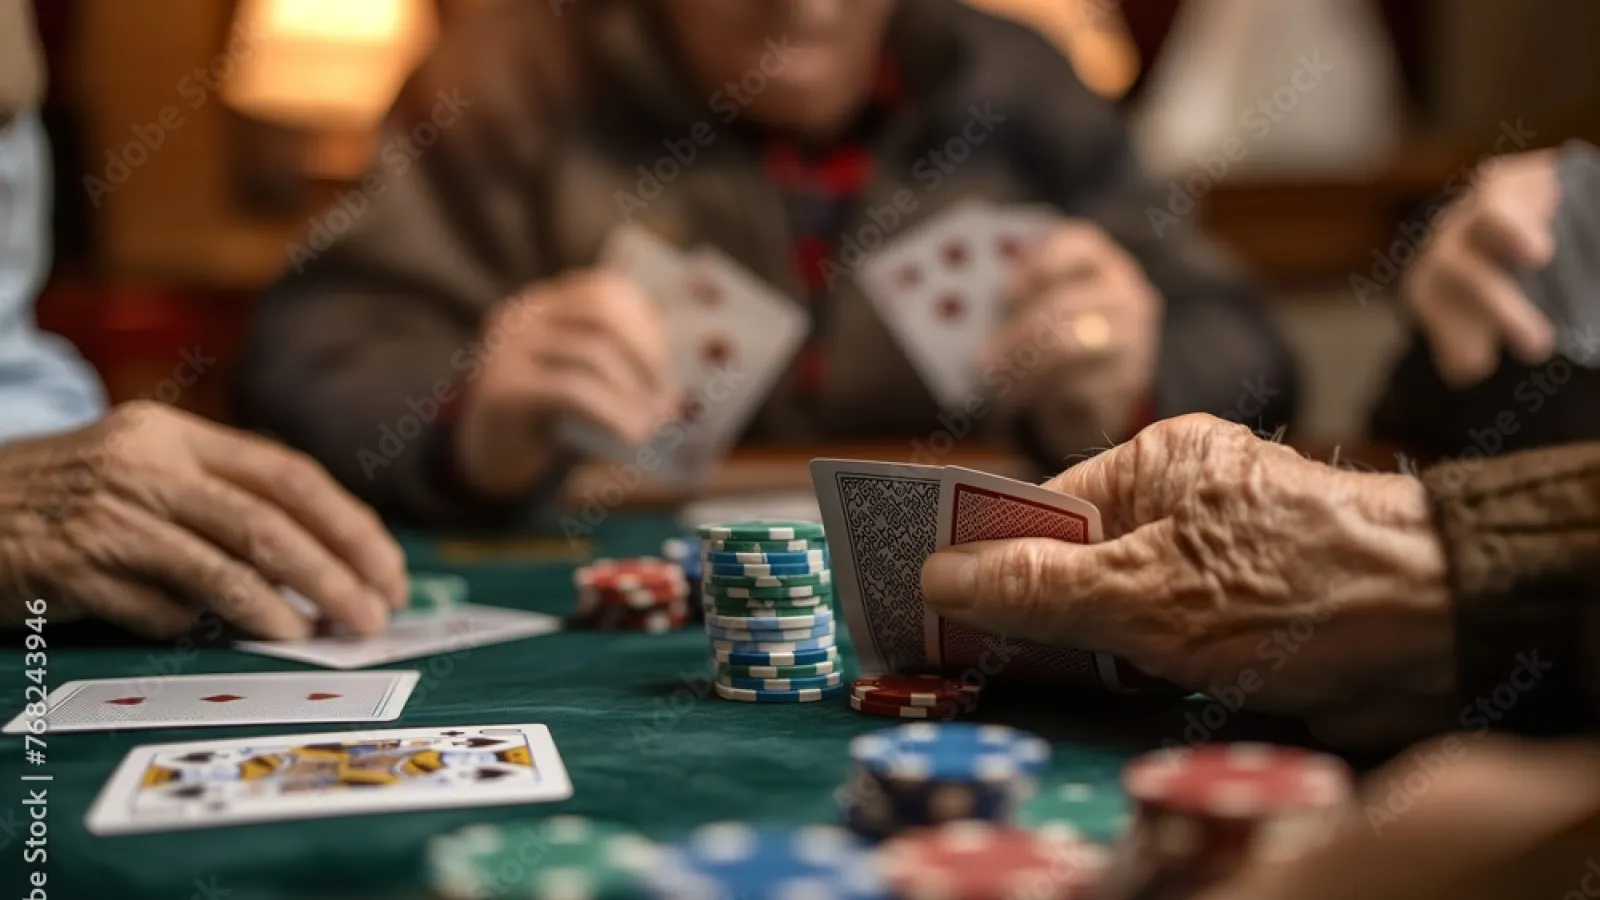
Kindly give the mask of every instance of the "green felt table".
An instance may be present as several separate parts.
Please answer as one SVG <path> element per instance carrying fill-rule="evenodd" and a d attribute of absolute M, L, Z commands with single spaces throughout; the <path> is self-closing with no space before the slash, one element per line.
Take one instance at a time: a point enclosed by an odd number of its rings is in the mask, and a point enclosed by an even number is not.
<path fill-rule="evenodd" d="M 576 789 L 571 800 L 550 805 L 414 812 L 102 838 L 87 833 L 83 818 L 93 798 L 127 751 L 142 744 L 340 730 L 339 726 L 172 729 L 49 735 L 44 765 L 25 765 L 21 737 L 0 739 L 0 897 L 25 897 L 23 853 L 28 827 L 27 789 L 47 788 L 47 898 L 172 898 L 176 900 L 253 900 L 257 898 L 401 898 L 426 896 L 421 850 L 430 837 L 473 822 L 573 813 L 624 823 L 666 841 L 698 824 L 723 818 L 789 824 L 838 821 L 834 793 L 848 772 L 847 742 L 857 735 L 897 723 L 855 713 L 843 699 L 804 705 L 745 704 L 720 700 L 711 692 L 705 638 L 692 628 L 666 635 L 573 631 L 386 666 L 421 671 L 421 679 L 396 727 L 542 722 L 550 727 Z M 1055 750 L 1039 796 L 1025 810 L 1026 822 L 1066 819 L 1094 838 L 1113 838 L 1125 814 L 1115 775 L 1132 754 L 1195 734 L 1197 706 L 997 692 L 987 696 L 978 719 L 1020 726 L 1049 738 Z M 297 670 L 305 666 L 214 646 L 141 643 L 97 626 L 47 627 L 49 686 L 83 678 Z M 453 561 L 437 539 L 403 535 L 413 570 L 458 572 L 470 579 L 471 601 L 564 614 L 571 608 L 571 559 Z M 667 513 L 613 513 L 589 547 L 597 556 L 650 553 L 679 528 Z M 25 681 L 20 633 L 8 633 L 0 662 L 0 706 L 8 717 L 21 706 Z M 1260 736 L 1268 724 L 1231 715 L 1220 737 Z M 47 784 L 23 783 L 22 775 L 50 775 Z"/>

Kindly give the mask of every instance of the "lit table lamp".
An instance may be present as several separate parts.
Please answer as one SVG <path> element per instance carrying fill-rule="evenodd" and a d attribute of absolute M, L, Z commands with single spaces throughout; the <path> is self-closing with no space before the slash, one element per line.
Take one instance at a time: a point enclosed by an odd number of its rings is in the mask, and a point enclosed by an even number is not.
<path fill-rule="evenodd" d="M 281 208 L 292 205 L 306 179 L 349 179 L 358 177 L 369 160 L 378 125 L 408 74 L 432 47 L 439 30 L 432 0 L 240 0 L 234 27 L 250 46 L 221 90 L 225 103 L 240 116 L 241 133 L 235 149 L 245 194 L 256 203 Z"/>

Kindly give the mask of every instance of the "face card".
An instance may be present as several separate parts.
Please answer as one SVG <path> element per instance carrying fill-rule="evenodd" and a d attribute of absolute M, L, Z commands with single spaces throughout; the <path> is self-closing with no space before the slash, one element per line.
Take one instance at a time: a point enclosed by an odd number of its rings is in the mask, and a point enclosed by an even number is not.
<path fill-rule="evenodd" d="M 921 566 L 936 548 L 940 484 L 940 467 L 829 459 L 812 460 L 810 469 L 832 555 L 835 587 L 864 676 L 925 669 L 927 662 L 924 639 L 926 607 L 921 588 Z"/>
<path fill-rule="evenodd" d="M 547 727 L 532 724 L 409 729 L 254 737 L 235 740 L 148 745 L 130 751 L 95 800 L 85 820 L 91 834 L 106 835 L 178 830 L 280 820 L 331 817 L 390 811 L 547 802 L 570 798 L 573 789 Z"/>
<path fill-rule="evenodd" d="M 1030 484 L 959 467 L 947 467 L 942 471 L 937 546 L 1026 537 L 1051 538 L 1078 544 L 1099 542 L 1103 537 L 1099 511 L 1089 502 Z M 1000 667 L 997 677 L 1012 677 L 1069 687 L 1132 691 L 1146 689 L 1148 679 L 1136 680 L 1138 673 L 1109 655 L 1033 643 L 1010 636 L 994 636 L 946 620 L 929 611 L 925 633 L 927 655 L 939 668 L 957 671 L 985 665 L 985 672 Z"/>
<path fill-rule="evenodd" d="M 202 675 L 85 680 L 65 683 L 48 696 L 46 721 L 51 732 L 61 732 L 301 723 L 391 721 L 398 717 L 420 677 L 415 670 L 352 673 L 301 672 Z M 5 727 L 4 734 L 22 734 L 27 723 L 21 714 Z"/>
<path fill-rule="evenodd" d="M 338 669 L 356 669 L 547 634 L 561 630 L 563 621 L 554 616 L 505 608 L 468 604 L 445 611 L 394 615 L 386 631 L 374 636 L 331 635 L 290 642 L 240 641 L 235 643 L 235 649 Z"/>
<path fill-rule="evenodd" d="M 947 408 L 961 408 L 978 395 L 980 384 L 977 361 L 983 343 L 1000 321 L 1002 296 L 1008 272 L 996 250 L 995 211 L 988 205 L 968 202 L 921 225 L 872 257 L 861 271 L 861 286 L 938 402 Z"/>

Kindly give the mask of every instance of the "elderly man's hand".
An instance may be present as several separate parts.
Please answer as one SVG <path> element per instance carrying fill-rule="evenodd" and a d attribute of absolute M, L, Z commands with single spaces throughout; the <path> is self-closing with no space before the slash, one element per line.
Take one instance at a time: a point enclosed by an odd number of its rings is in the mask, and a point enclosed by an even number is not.
<path fill-rule="evenodd" d="M 287 586 L 309 598 L 329 621 L 362 634 L 382 629 L 391 610 L 405 605 L 408 588 L 402 552 L 371 510 L 347 494 L 311 459 L 258 437 L 241 434 L 157 404 L 133 402 L 82 430 L 0 446 L 0 624 L 35 614 L 33 599 L 47 599 L 52 622 L 93 614 L 151 636 L 170 637 L 185 631 L 204 610 L 262 637 L 284 639 L 308 636 L 314 625 L 285 601 L 276 587 Z"/>
<path fill-rule="evenodd" d="M 1419 258 L 1407 272 L 1402 283 L 1402 296 L 1428 341 L 1442 379 L 1461 386 L 1482 380 L 1497 369 L 1503 347 L 1524 364 L 1537 364 L 1548 358 L 1556 345 L 1553 326 L 1522 292 L 1507 269 L 1514 266 L 1541 267 L 1550 261 L 1555 251 L 1552 221 L 1561 193 L 1555 171 L 1557 156 L 1553 151 L 1541 151 L 1490 161 L 1468 194 L 1446 211 Z"/>
<path fill-rule="evenodd" d="M 1082 220 L 1067 220 L 1023 252 L 1009 292 L 1017 304 L 1009 321 L 988 343 L 979 362 L 981 371 L 1013 372 L 1012 388 L 1000 401 L 1011 410 L 1031 414 L 1048 446 L 1076 448 L 1102 442 L 1104 434 L 1125 435 L 1131 415 L 1151 390 L 1160 340 L 1162 299 L 1135 259 L 1098 226 Z"/>
<path fill-rule="evenodd" d="M 1453 683 L 1453 637 L 1442 545 L 1434 532 L 1423 486 L 1410 477 L 1350 473 L 1305 459 L 1286 447 L 1258 439 L 1244 428 L 1202 414 L 1158 422 L 1130 441 L 1058 475 L 1045 487 L 1091 501 L 1105 516 L 1106 541 L 1090 546 L 1039 539 L 987 542 L 949 548 L 933 555 L 922 572 L 926 599 L 939 614 L 987 631 L 1122 656 L 1145 671 L 1188 688 L 1241 697 L 1253 709 L 1312 716 L 1335 742 L 1392 741 L 1411 728 L 1437 728 Z"/>

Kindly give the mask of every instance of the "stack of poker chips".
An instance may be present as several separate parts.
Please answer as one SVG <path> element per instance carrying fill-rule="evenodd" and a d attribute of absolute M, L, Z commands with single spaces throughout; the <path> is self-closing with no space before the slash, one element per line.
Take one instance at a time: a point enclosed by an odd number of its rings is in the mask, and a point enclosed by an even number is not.
<path fill-rule="evenodd" d="M 1070 827 L 1052 827 L 1030 831 L 966 819 L 935 828 L 913 830 L 887 841 L 878 851 L 878 869 L 886 888 L 897 897 L 922 898 L 1027 898 L 1033 900 L 1098 900 L 1098 886 L 1108 865 L 1105 849 L 1085 841 Z"/>
<path fill-rule="evenodd" d="M 815 522 L 756 520 L 703 525 L 698 529 L 702 544 L 702 605 L 716 673 L 714 689 L 719 698 L 745 702 L 813 702 L 843 694 L 842 667 L 837 647 L 830 557 L 821 525 Z"/>
<path fill-rule="evenodd" d="M 599 559 L 577 569 L 573 576 L 578 598 L 573 617 L 578 624 L 602 630 L 641 631 L 660 633 L 681 627 L 689 621 L 688 585 L 682 569 L 663 559 L 652 557 L 626 559 Z"/>
<path fill-rule="evenodd" d="M 644 875 L 649 894 L 658 900 L 814 900 L 891 900 L 879 876 L 873 854 L 856 837 L 837 827 L 815 825 L 796 828 L 756 828 L 741 822 L 710 823 L 694 830 L 685 841 L 664 851 L 661 863 Z"/>
<path fill-rule="evenodd" d="M 432 895 L 445 900 L 633 900 L 644 896 L 643 875 L 661 864 L 662 849 L 647 839 L 624 828 L 571 815 L 561 815 L 534 822 L 510 822 L 474 825 L 431 839 L 424 854 Z"/>
<path fill-rule="evenodd" d="M 942 722 L 918 722 L 862 736 L 849 745 L 854 769 L 841 795 L 842 814 L 853 831 L 870 838 L 885 838 L 911 829 L 936 826 L 972 819 L 1007 828 L 1014 823 L 1018 809 L 1033 796 L 1050 752 L 1047 742 L 1026 732 L 1003 726 Z"/>
<path fill-rule="evenodd" d="M 1354 784 L 1349 768 L 1336 757 L 1296 748 L 1254 743 L 1235 743 L 1160 750 L 1132 759 L 1123 770 L 1122 784 L 1135 810 L 1129 833 L 1114 848 L 1112 863 L 1099 896 L 1112 900 L 1151 897 L 1190 897 L 1258 863 L 1284 861 L 1311 850 L 1328 838 L 1351 798 Z"/>
<path fill-rule="evenodd" d="M 663 541 L 661 548 L 663 557 L 679 566 L 684 572 L 689 588 L 689 607 L 693 618 L 699 619 L 703 616 L 701 586 L 703 576 L 701 556 L 701 542 L 696 536 L 672 537 Z"/>
<path fill-rule="evenodd" d="M 976 685 L 936 675 L 884 675 L 859 678 L 852 682 L 850 704 L 854 710 L 866 714 L 894 718 L 947 720 L 976 711 L 980 690 Z"/>

